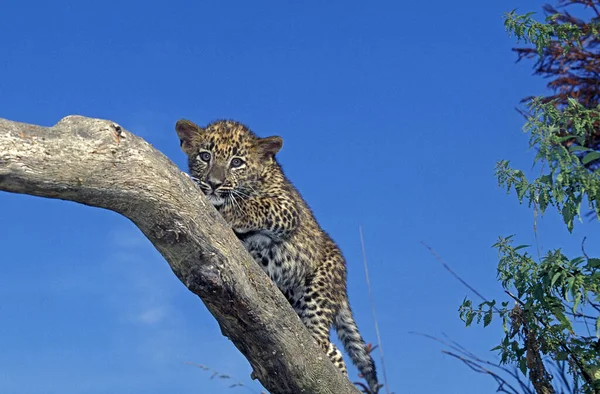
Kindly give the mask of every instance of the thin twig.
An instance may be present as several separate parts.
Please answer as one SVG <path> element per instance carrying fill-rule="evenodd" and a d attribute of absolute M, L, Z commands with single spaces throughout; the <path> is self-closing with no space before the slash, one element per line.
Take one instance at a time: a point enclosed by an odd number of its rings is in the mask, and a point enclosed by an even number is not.
<path fill-rule="evenodd" d="M 241 387 L 253 393 L 262 394 L 266 393 L 263 391 L 259 392 L 246 385 L 242 382 L 227 374 L 224 374 L 211 368 L 201 364 L 190 362 L 185 362 L 185 364 L 197 367 L 203 370 L 209 372 L 213 372 L 209 379 L 214 379 L 215 377 L 226 380 L 228 379 L 234 383 L 228 387 L 230 388 Z"/>
<path fill-rule="evenodd" d="M 434 249 L 424 242 L 422 240 L 420 243 L 429 250 L 438 261 L 442 264 L 444 268 L 460 282 L 472 292 L 485 302 L 489 302 L 490 301 L 474 288 L 470 285 L 451 269 L 447 263 L 434 251 Z M 498 313 L 500 313 L 500 311 L 496 306 L 491 307 Z"/>
<path fill-rule="evenodd" d="M 564 313 L 570 315 L 574 317 L 580 317 L 582 318 L 591 320 L 595 322 L 596 321 L 598 317 L 596 316 L 592 316 L 584 314 L 580 312 L 571 312 L 567 309 L 569 309 L 572 307 L 563 301 L 561 303 L 565 309 Z"/>
<path fill-rule="evenodd" d="M 582 240 L 581 247 L 582 252 L 585 257 L 589 260 L 589 256 L 587 254 L 585 250 L 585 242 L 587 238 L 585 235 Z"/>
<path fill-rule="evenodd" d="M 384 355 L 382 343 L 380 334 L 378 326 L 378 320 L 376 316 L 375 305 L 373 298 L 370 282 L 364 241 L 363 236 L 362 228 L 363 227 L 359 226 L 360 239 L 362 251 L 364 267 L 365 271 L 366 279 L 371 307 L 376 333 L 378 345 L 380 353 L 380 359 L 382 370 L 384 385 L 386 393 L 389 394 L 389 389 L 386 372 L 384 360 Z"/>
<path fill-rule="evenodd" d="M 503 378 L 499 375 L 486 368 L 474 361 L 466 358 L 457 354 L 447 351 L 442 351 L 443 353 L 460 360 L 472 370 L 478 373 L 487 374 L 493 377 L 496 382 L 499 386 L 498 387 L 497 392 L 503 392 L 509 394 L 513 393 L 515 394 L 519 394 L 519 392 Z M 512 391 L 508 391 L 505 387 L 506 386 Z"/>
<path fill-rule="evenodd" d="M 523 393 L 528 394 L 535 394 L 531 389 L 520 377 L 517 373 L 497 364 L 481 358 L 472 353 L 456 342 L 451 340 L 448 342 L 439 338 L 430 335 L 417 332 L 410 332 L 410 334 L 419 335 L 440 343 L 457 353 L 454 353 L 444 350 L 442 352 L 459 359 L 465 363 L 470 368 L 476 372 L 480 373 L 489 374 L 494 377 L 494 378 L 499 385 L 498 392 L 509 392 L 502 386 L 507 386 L 515 393 L 519 393 L 506 379 L 495 373 L 483 367 L 483 365 L 488 365 L 503 371 L 516 380 L 519 384 Z"/>

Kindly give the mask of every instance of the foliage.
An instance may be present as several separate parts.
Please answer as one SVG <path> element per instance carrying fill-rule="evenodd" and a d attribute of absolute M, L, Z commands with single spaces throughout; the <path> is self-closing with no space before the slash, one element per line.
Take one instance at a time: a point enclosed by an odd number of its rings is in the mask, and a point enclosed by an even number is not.
<path fill-rule="evenodd" d="M 528 59 L 535 61 L 535 74 L 549 79 L 547 86 L 555 93 L 551 96 L 544 98 L 545 102 L 555 101 L 558 106 L 562 107 L 566 106 L 569 98 L 573 98 L 586 108 L 595 108 L 600 102 L 600 80 L 598 76 L 600 65 L 597 51 L 600 44 L 600 38 L 598 34 L 600 27 L 600 2 L 596 0 L 558 0 L 558 5 L 561 11 L 549 5 L 543 6 L 546 16 L 546 23 L 541 23 L 532 19 L 533 12 L 520 16 L 513 11 L 506 15 L 505 26 L 509 32 L 515 35 L 518 40 L 533 44 L 534 47 L 517 48 L 513 49 L 518 55 L 518 60 Z M 579 18 L 566 11 L 566 7 L 574 7 L 583 6 L 585 12 L 593 14 L 589 21 Z M 523 101 L 528 102 L 533 98 L 528 96 Z"/>
<path fill-rule="evenodd" d="M 502 320 L 505 335 L 500 345 L 493 349 L 499 352 L 502 363 L 514 363 L 526 375 L 531 368 L 531 360 L 538 359 L 540 364 L 545 356 L 553 360 L 569 362 L 570 370 L 575 382 L 590 381 L 582 386 L 582 392 L 593 392 L 591 381 L 600 384 L 600 296 L 600 259 L 584 257 L 569 259 L 559 249 L 550 251 L 537 262 L 527 251 L 528 245 L 513 246 L 511 237 L 501 238 L 494 246 L 499 250 L 500 262 L 498 268 L 498 275 L 503 287 L 515 302 L 514 307 L 509 307 L 509 302 L 502 302 L 498 309 L 495 301 L 486 301 L 474 307 L 472 301 L 466 299 L 460 307 L 460 316 L 469 326 L 474 320 L 487 326 L 497 314 Z"/>
<path fill-rule="evenodd" d="M 578 18 L 565 10 L 560 11 L 549 5 L 544 6 L 546 17 L 546 23 L 541 23 L 532 19 L 533 13 L 518 15 L 513 11 L 506 15 L 505 27 L 521 41 L 533 44 L 534 48 L 530 47 L 513 49 L 518 55 L 519 62 L 524 59 L 535 60 L 535 74 L 549 79 L 547 86 L 554 93 L 546 97 L 527 97 L 522 100 L 534 110 L 523 113 L 528 117 L 536 117 L 543 113 L 548 113 L 547 108 L 540 109 L 540 104 L 552 104 L 555 108 L 563 110 L 569 107 L 570 111 L 578 110 L 577 105 L 591 111 L 587 113 L 588 121 L 586 133 L 578 133 L 578 139 L 567 138 L 573 131 L 568 119 L 579 119 L 577 115 L 563 119 L 558 130 L 554 130 L 554 134 L 564 138 L 560 143 L 569 147 L 575 143 L 579 147 L 598 151 L 600 147 L 600 119 L 597 114 L 600 103 L 600 28 L 600 0 L 559 0 L 558 4 L 560 8 L 583 6 L 585 12 L 593 14 L 589 21 Z M 597 160 L 584 164 L 589 168 L 595 169 L 599 168 Z"/>
<path fill-rule="evenodd" d="M 580 30 L 578 26 L 570 22 L 559 24 L 554 23 L 559 15 L 555 14 L 549 15 L 546 19 L 546 23 L 542 23 L 535 21 L 532 17 L 536 12 L 530 12 L 523 15 L 516 14 L 516 9 L 506 14 L 505 23 L 505 28 L 516 36 L 518 40 L 523 40 L 531 43 L 535 45 L 538 54 L 542 55 L 546 47 L 547 49 L 554 39 L 563 44 L 563 48 L 565 52 L 571 49 L 572 45 L 580 45 L 580 41 L 584 33 Z"/>
<path fill-rule="evenodd" d="M 600 106 L 597 110 L 586 109 L 572 98 L 563 110 L 556 108 L 554 102 L 544 103 L 536 97 L 529 105 L 531 114 L 525 126 L 525 131 L 530 134 L 530 146 L 537 150 L 534 162 L 543 164 L 548 167 L 546 173 L 530 182 L 523 171 L 510 168 L 508 160 L 499 162 L 496 167 L 496 175 L 500 184 L 510 190 L 514 188 L 520 202 L 527 198 L 531 207 L 533 203 L 543 214 L 550 205 L 555 206 L 561 213 L 569 230 L 572 231 L 574 219 L 580 212 L 584 196 L 587 196 L 589 208 L 600 218 L 600 166 L 600 152 L 585 146 L 586 137 L 597 130 L 596 120 L 600 114 Z M 563 131 L 568 128 L 570 132 L 565 135 Z"/>
<path fill-rule="evenodd" d="M 550 207 L 555 207 L 563 218 L 568 230 L 572 231 L 576 217 L 581 217 L 581 205 L 586 203 L 594 216 L 600 220 L 600 105 L 600 17 L 598 0 L 559 0 L 560 7 L 582 5 L 594 15 L 588 23 L 565 11 L 559 12 L 549 6 L 544 7 L 547 15 L 544 23 L 533 20 L 532 13 L 518 15 L 513 11 L 506 15 L 505 27 L 520 40 L 531 44 L 535 47 L 516 49 L 520 59 L 537 57 L 536 73 L 553 79 L 548 85 L 556 93 L 549 97 L 529 97 L 525 99 L 527 120 L 524 129 L 530 136 L 530 147 L 536 150 L 534 161 L 542 170 L 537 178 L 530 181 L 524 171 L 511 168 L 508 161 L 500 161 L 495 168 L 499 184 L 509 191 L 515 190 L 519 202 L 526 201 L 542 214 Z M 503 321 L 504 339 L 494 350 L 499 352 L 501 363 L 515 365 L 529 379 L 536 393 L 553 393 L 566 390 L 573 393 L 600 393 L 600 258 L 588 256 L 582 241 L 582 256 L 570 258 L 557 248 L 536 259 L 528 251 L 528 245 L 514 246 L 512 236 L 500 238 L 494 246 L 499 252 L 498 277 L 506 293 L 515 302 L 488 300 L 476 305 L 466 298 L 458 311 L 467 326 L 475 322 L 488 326 L 497 315 Z M 548 367 L 567 365 L 566 373 L 558 383 Z"/>

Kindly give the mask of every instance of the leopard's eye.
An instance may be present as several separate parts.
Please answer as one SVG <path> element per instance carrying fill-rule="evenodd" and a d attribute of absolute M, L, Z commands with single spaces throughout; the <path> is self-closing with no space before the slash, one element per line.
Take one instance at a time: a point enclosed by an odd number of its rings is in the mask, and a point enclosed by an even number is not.
<path fill-rule="evenodd" d="M 237 168 L 243 165 L 244 163 L 242 159 L 236 157 L 231 160 L 230 165 L 233 168 Z"/>
<path fill-rule="evenodd" d="M 211 157 L 211 153 L 206 151 L 202 151 L 204 152 L 200 152 L 198 156 L 200 159 L 201 160 L 208 163 L 210 161 Z"/>

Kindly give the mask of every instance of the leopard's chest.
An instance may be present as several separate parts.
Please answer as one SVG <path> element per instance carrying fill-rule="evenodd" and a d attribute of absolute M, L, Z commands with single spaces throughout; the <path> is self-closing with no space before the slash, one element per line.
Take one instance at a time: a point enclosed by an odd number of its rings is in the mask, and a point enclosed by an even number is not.
<path fill-rule="evenodd" d="M 303 270 L 299 268 L 299 262 L 294 259 L 293 250 L 286 242 L 275 242 L 267 235 L 258 232 L 240 237 L 246 248 L 255 260 L 262 268 L 279 288 L 283 292 L 293 289 L 302 283 L 303 277 Z"/>

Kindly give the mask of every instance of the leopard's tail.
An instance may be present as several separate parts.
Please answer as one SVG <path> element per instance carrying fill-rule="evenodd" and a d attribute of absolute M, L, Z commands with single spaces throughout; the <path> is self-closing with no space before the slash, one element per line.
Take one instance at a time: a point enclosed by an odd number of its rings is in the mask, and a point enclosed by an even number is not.
<path fill-rule="evenodd" d="M 374 362 L 364 341 L 359 332 L 351 310 L 347 302 L 342 305 L 335 318 L 333 324 L 342 343 L 346 351 L 354 364 L 367 382 L 372 393 L 378 393 L 380 386 L 378 381 Z"/>

